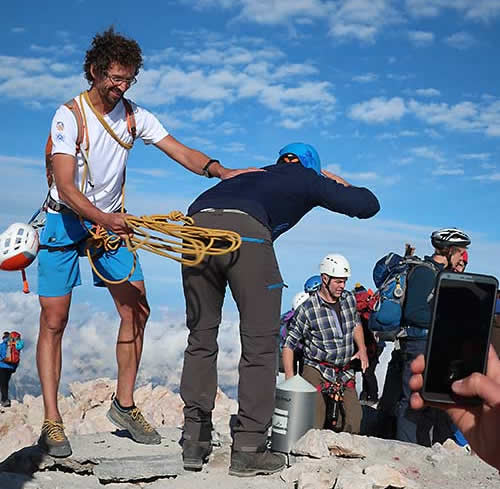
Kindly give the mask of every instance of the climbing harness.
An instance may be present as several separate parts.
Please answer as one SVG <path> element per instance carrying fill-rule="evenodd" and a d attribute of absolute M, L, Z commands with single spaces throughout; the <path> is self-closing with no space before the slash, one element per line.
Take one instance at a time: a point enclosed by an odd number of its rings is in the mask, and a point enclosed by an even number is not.
<path fill-rule="evenodd" d="M 318 391 L 322 394 L 325 401 L 326 407 L 325 423 L 324 427 L 327 429 L 332 429 L 333 431 L 340 432 L 344 430 L 346 414 L 345 412 L 344 399 L 345 385 L 337 380 L 334 382 L 323 382 L 317 387 Z"/>
<path fill-rule="evenodd" d="M 346 380 L 340 379 L 340 374 L 352 368 L 351 362 L 342 367 L 336 366 L 327 362 L 320 362 L 320 365 L 328 366 L 334 369 L 336 379 L 332 382 L 326 381 L 321 382 L 316 388 L 319 393 L 323 396 L 326 407 L 325 423 L 324 428 L 338 432 L 342 432 L 345 428 L 346 416 L 344 400 L 345 388 L 355 388 L 355 377 L 353 376 Z"/>
<path fill-rule="evenodd" d="M 201 263 L 207 255 L 220 255 L 236 251 L 241 245 L 242 239 L 236 232 L 198 227 L 194 226 L 194 220 L 178 211 L 174 211 L 168 214 L 136 217 L 129 214 L 123 219 L 133 233 L 122 240 L 118 235 L 110 233 L 101 226 L 95 225 L 88 229 L 80 215 L 80 223 L 88 230 L 89 236 L 84 247 L 84 253 L 88 257 L 92 270 L 100 279 L 109 284 L 120 284 L 129 280 L 136 268 L 136 250 L 143 249 L 174 260 L 188 266 L 195 266 Z M 65 104 L 74 114 L 77 122 L 78 132 L 76 143 L 76 153 L 82 155 L 84 165 L 80 190 L 84 195 L 87 185 L 94 187 L 89 160 L 90 149 L 85 102 L 110 136 L 124 149 L 130 150 L 136 137 L 136 126 L 132 107 L 126 99 L 122 99 L 125 106 L 128 131 L 132 138 L 132 143 L 128 143 L 120 139 L 92 103 L 86 90 L 79 95 L 79 105 L 74 99 Z M 100 273 L 94 262 L 101 254 L 118 250 L 122 246 L 126 246 L 133 255 L 133 264 L 128 275 L 120 280 L 111 280 Z M 58 212 L 76 214 L 68 207 L 55 201 L 49 194 L 44 205 Z M 121 213 L 125 213 L 125 170 L 122 187 Z M 47 175 L 51 169 L 49 141 L 46 150 Z M 54 250 L 62 250 L 62 248 L 54 248 Z M 53 182 L 48 179 L 50 186 Z"/>

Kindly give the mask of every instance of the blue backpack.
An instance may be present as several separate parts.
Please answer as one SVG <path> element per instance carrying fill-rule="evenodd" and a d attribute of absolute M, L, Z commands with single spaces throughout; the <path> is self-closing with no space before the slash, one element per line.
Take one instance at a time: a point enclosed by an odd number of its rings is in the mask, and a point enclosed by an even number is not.
<path fill-rule="evenodd" d="M 370 315 L 368 325 L 371 330 L 377 333 L 379 339 L 386 341 L 393 341 L 401 331 L 402 327 L 401 323 L 406 293 L 407 283 L 409 275 L 415 266 L 420 265 L 426 266 L 431 268 L 437 272 L 436 268 L 430 263 L 415 256 L 411 256 L 403 257 L 395 253 L 391 252 L 377 261 L 373 270 L 373 279 L 377 289 L 376 295 L 378 296 L 377 300 Z"/>

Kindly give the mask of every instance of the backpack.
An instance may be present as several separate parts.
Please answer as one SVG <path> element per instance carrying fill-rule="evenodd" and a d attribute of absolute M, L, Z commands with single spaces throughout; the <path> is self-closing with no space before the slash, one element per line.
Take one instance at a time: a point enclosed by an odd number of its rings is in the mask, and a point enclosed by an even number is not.
<path fill-rule="evenodd" d="M 81 110 L 75 99 L 72 99 L 64 104 L 73 114 L 77 123 L 77 137 L 75 145 L 75 156 L 80 152 L 81 145 L 85 137 L 86 141 L 87 149 L 89 144 L 87 127 L 85 125 Z M 52 160 L 52 150 L 53 144 L 50 131 L 49 134 L 45 149 L 46 176 L 49 189 L 53 183 Z M 125 107 L 128 131 L 134 141 L 136 138 L 136 124 L 133 109 L 128 99 L 122 98 Z"/>
<path fill-rule="evenodd" d="M 10 335 L 7 341 L 7 349 L 5 358 L 2 360 L 6 363 L 14 365 L 18 365 L 20 361 L 20 352 L 17 347 L 17 343 L 21 337 L 20 333 L 13 331 Z"/>
<path fill-rule="evenodd" d="M 373 312 L 373 308 L 377 300 L 377 295 L 370 289 L 366 290 L 366 289 L 359 287 L 353 291 L 356 301 L 356 307 L 359 314 L 363 322 L 368 321 L 372 312 Z"/>
<path fill-rule="evenodd" d="M 401 324 L 405 300 L 408 279 L 413 269 L 417 266 L 425 266 L 433 269 L 437 273 L 437 269 L 432 263 L 423 260 L 416 256 L 409 256 L 403 257 L 396 253 L 391 252 L 378 260 L 373 269 L 373 278 L 374 282 L 377 287 L 376 296 L 376 300 L 369 318 L 368 325 L 371 330 L 378 333 L 379 339 L 387 341 L 394 341 L 401 332 L 402 328 Z"/>
<path fill-rule="evenodd" d="M 373 311 L 373 308 L 377 299 L 377 295 L 370 289 L 366 290 L 364 287 L 360 286 L 354 289 L 353 293 L 356 300 L 356 309 L 361 319 L 361 323 L 363 328 L 364 339 L 368 357 L 370 361 L 375 358 L 377 353 L 377 341 L 372 330 L 368 326 L 369 319 Z M 357 345 L 354 351 L 358 352 Z"/>

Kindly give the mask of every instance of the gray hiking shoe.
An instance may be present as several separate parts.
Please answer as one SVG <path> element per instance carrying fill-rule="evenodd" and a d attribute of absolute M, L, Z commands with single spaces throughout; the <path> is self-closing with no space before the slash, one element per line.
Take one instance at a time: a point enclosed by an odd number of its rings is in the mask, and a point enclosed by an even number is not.
<path fill-rule="evenodd" d="M 231 456 L 231 461 L 229 471 L 229 475 L 244 477 L 248 477 L 255 476 L 260 474 L 264 475 L 271 474 L 281 471 L 286 465 L 286 461 L 284 456 L 280 454 L 272 453 L 268 450 L 263 451 L 253 452 L 232 451 Z"/>
<path fill-rule="evenodd" d="M 117 427 L 128 431 L 135 442 L 143 444 L 161 444 L 161 436 L 145 419 L 140 411 L 137 407 L 127 411 L 120 411 L 113 401 L 106 415 L 109 420 Z"/>
<path fill-rule="evenodd" d="M 58 422 L 46 419 L 42 426 L 40 437 L 38 441 L 38 445 L 44 452 L 53 457 L 60 457 L 58 458 L 69 457 L 72 453 L 71 446 L 65 434 L 63 423 Z"/>
<path fill-rule="evenodd" d="M 2 407 L 11 407 L 11 402 L 8 398 L 7 400 L 3 401 L 0 403 Z"/>
<path fill-rule="evenodd" d="M 185 470 L 194 471 L 201 471 L 203 464 L 207 462 L 208 457 L 212 451 L 212 443 L 209 441 L 201 441 L 183 440 L 182 450 L 183 466 Z"/>

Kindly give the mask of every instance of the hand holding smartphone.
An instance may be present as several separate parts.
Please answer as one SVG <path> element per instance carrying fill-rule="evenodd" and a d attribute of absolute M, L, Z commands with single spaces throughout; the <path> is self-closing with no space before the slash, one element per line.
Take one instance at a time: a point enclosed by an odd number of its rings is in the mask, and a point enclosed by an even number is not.
<path fill-rule="evenodd" d="M 427 401 L 447 403 L 478 403 L 480 399 L 460 397 L 453 393 L 451 386 L 454 381 L 465 378 L 475 372 L 486 373 L 488 349 L 499 281 L 493 276 L 465 273 L 461 274 L 448 272 L 443 272 L 438 275 L 435 291 L 433 313 L 428 338 L 422 397 Z"/>

